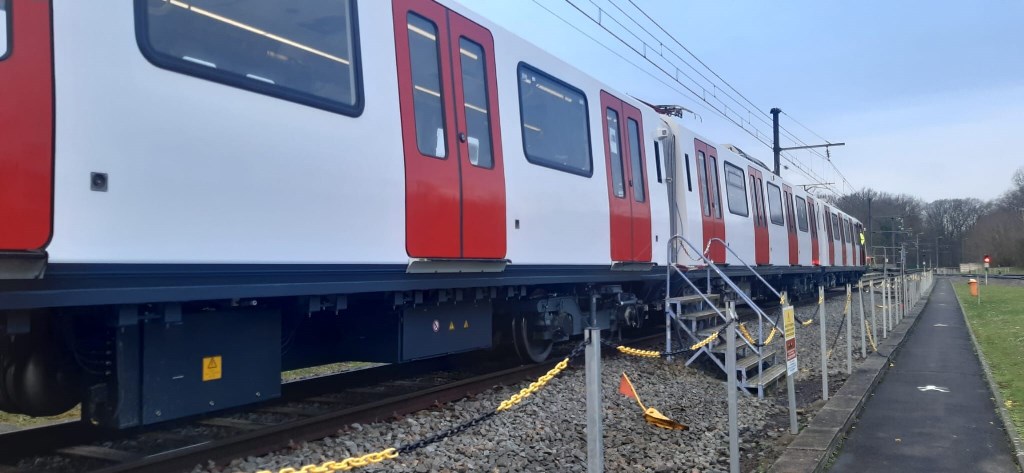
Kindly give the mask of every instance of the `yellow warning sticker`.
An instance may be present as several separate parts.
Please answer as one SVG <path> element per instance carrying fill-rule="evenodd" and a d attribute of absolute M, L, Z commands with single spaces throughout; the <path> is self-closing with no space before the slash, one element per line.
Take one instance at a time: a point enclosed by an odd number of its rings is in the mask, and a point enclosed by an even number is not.
<path fill-rule="evenodd" d="M 202 381 L 206 382 L 221 379 L 222 375 L 222 357 L 218 355 L 219 356 L 204 357 L 202 367 Z"/>
<path fill-rule="evenodd" d="M 469 327 L 468 321 L 467 319 L 464 323 L 463 327 L 464 329 L 468 329 Z"/>
<path fill-rule="evenodd" d="M 452 321 L 450 321 L 449 330 L 451 331 L 455 330 L 454 322 Z"/>

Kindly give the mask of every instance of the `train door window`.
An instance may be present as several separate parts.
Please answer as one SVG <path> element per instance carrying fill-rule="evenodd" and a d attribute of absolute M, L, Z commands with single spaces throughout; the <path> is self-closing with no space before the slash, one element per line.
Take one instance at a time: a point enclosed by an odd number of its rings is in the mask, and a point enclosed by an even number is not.
<path fill-rule="evenodd" d="M 144 56 L 156 66 L 259 93 L 351 116 L 359 116 L 363 106 L 355 0 L 328 0 L 312 2 L 282 2 L 275 0 L 251 0 L 244 2 L 228 2 L 213 0 L 135 0 L 136 40 Z"/>
<path fill-rule="evenodd" d="M 10 35 L 11 31 L 10 22 L 10 17 L 7 0 L 0 0 L 0 61 L 6 58 L 10 49 Z"/>
<path fill-rule="evenodd" d="M 628 133 L 631 169 L 634 199 L 637 202 L 645 202 L 646 200 L 644 172 L 640 137 L 639 125 L 633 118 L 627 118 L 627 129 Z"/>
<path fill-rule="evenodd" d="M 728 162 L 724 162 L 725 168 L 725 179 L 729 209 L 731 213 L 745 217 L 749 216 L 749 209 L 746 194 L 745 180 L 742 170 Z"/>
<path fill-rule="evenodd" d="M 585 94 L 580 90 L 521 62 L 518 68 L 521 121 L 525 154 L 531 163 L 586 177 L 592 176 L 592 162 L 587 102 Z"/>
<path fill-rule="evenodd" d="M 412 80 L 414 103 L 414 119 L 418 149 L 423 155 L 444 159 L 447 155 L 447 141 L 446 136 L 443 95 L 440 74 L 440 51 L 437 39 L 438 29 L 433 22 L 419 15 L 408 13 L 407 26 L 409 33 L 410 68 Z"/>
<path fill-rule="evenodd" d="M 798 229 L 803 232 L 808 232 L 808 219 L 806 202 L 801 196 L 796 196 L 796 209 Z"/>
<path fill-rule="evenodd" d="M 619 198 L 625 198 L 625 185 L 623 164 L 621 148 L 621 141 L 619 135 L 620 126 L 618 112 L 608 107 L 606 113 L 608 132 L 609 147 L 611 158 L 611 166 L 614 195 Z"/>
<path fill-rule="evenodd" d="M 487 168 L 493 167 L 493 154 L 491 140 L 491 133 L 490 110 L 488 103 L 487 79 L 485 66 L 486 62 L 484 49 L 477 43 L 461 37 L 459 41 L 461 70 L 465 117 L 467 128 L 469 155 L 469 160 L 472 165 Z"/>
<path fill-rule="evenodd" d="M 698 173 L 699 189 L 702 189 L 701 194 L 702 211 L 705 216 L 711 216 L 710 205 L 710 191 L 708 182 L 707 169 L 705 159 L 705 155 L 703 151 L 697 151 L 696 158 L 696 165 Z"/>
<path fill-rule="evenodd" d="M 717 157 L 709 155 L 708 158 L 708 163 L 711 168 L 712 172 L 709 176 L 711 183 L 711 198 L 713 202 L 713 206 L 716 219 L 721 219 L 722 215 L 721 196 L 719 186 L 720 178 L 717 163 Z"/>
<path fill-rule="evenodd" d="M 757 197 L 756 186 L 757 181 L 755 175 L 750 175 L 750 200 L 754 210 L 754 219 L 756 223 L 760 224 L 762 221 L 762 217 L 759 204 Z"/>
<path fill-rule="evenodd" d="M 807 202 L 805 211 L 808 217 L 810 233 L 813 238 L 817 239 L 818 233 L 817 234 L 818 228 L 816 210 L 813 204 L 809 202 Z"/>
<path fill-rule="evenodd" d="M 838 214 L 832 214 L 831 217 L 832 229 L 833 239 L 838 241 L 841 238 L 840 233 L 839 219 Z"/>
<path fill-rule="evenodd" d="M 781 189 L 774 184 L 768 182 L 768 192 L 769 214 L 771 222 L 776 225 L 785 225 L 782 203 Z"/>

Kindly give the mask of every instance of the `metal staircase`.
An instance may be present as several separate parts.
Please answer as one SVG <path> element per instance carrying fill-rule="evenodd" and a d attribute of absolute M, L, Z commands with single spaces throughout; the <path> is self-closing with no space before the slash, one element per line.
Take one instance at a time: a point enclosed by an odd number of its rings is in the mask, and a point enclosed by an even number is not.
<path fill-rule="evenodd" d="M 722 304 L 721 295 L 712 293 L 712 270 L 723 284 L 739 299 L 755 312 L 757 325 L 756 333 L 746 330 L 750 338 L 746 338 L 740 325 L 749 323 L 737 320 L 726 330 L 732 330 L 742 343 L 737 345 L 736 373 L 739 387 L 748 394 L 755 389 L 759 398 L 763 396 L 765 387 L 783 377 L 786 371 L 785 363 L 776 363 L 776 351 L 769 346 L 764 346 L 765 342 L 782 336 L 781 317 L 771 318 L 707 256 L 707 250 L 714 244 L 720 244 L 767 287 L 775 295 L 784 301 L 784 296 L 777 291 L 721 239 L 713 238 L 708 243 L 708 247 L 701 251 L 681 235 L 675 235 L 667 241 L 669 260 L 666 272 L 666 352 L 672 352 L 672 327 L 676 328 L 685 347 L 700 342 L 720 331 L 736 317 L 735 310 L 731 314 Z M 688 366 L 704 356 L 725 373 L 726 369 L 724 360 L 726 345 L 719 337 L 715 340 L 694 350 L 686 362 Z M 704 266 L 688 267 L 675 264 L 675 245 L 684 245 L 697 254 Z M 705 270 L 705 286 L 702 290 L 686 275 L 692 269 Z M 685 286 L 672 290 L 673 272 L 684 282 Z M 774 327 L 778 332 L 771 332 Z"/>

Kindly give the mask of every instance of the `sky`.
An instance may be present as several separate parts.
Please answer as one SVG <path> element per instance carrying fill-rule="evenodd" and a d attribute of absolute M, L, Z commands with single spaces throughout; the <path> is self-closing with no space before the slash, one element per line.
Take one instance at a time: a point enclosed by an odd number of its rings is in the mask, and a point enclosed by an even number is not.
<path fill-rule="evenodd" d="M 770 143 L 770 118 L 764 115 L 772 106 L 783 109 L 782 126 L 808 145 L 826 141 L 847 143 L 830 150 L 835 170 L 822 157 L 807 151 L 792 151 L 789 156 L 843 193 L 865 188 L 917 196 L 927 201 L 957 197 L 996 198 L 1010 187 L 1012 172 L 1024 164 L 1024 21 L 1024 0 L 935 1 L 756 1 L 632 0 L 696 56 L 757 107 L 748 104 L 734 92 L 728 91 L 737 101 L 762 115 L 750 114 L 710 83 L 726 87 L 625 0 L 570 0 L 639 50 L 660 41 L 687 61 L 650 49 L 647 56 L 673 74 L 676 66 L 695 79 L 679 79 L 721 110 L 727 104 L 735 121 L 756 123 L 760 138 Z M 578 11 L 566 0 L 459 0 L 469 8 L 624 93 L 658 104 L 679 104 L 699 114 L 682 119 L 684 125 L 719 143 L 732 143 L 765 162 L 771 163 L 771 150 L 741 128 L 720 117 L 703 102 Z M 631 66 L 596 42 L 573 29 L 542 7 L 549 9 L 640 67 Z M 798 184 L 815 182 L 789 165 L 782 176 Z M 634 26 L 616 6 L 636 19 L 644 28 Z M 685 64 L 692 64 L 712 82 L 705 81 Z M 783 147 L 798 144 L 784 137 Z M 652 78 L 650 72 L 676 89 Z"/>

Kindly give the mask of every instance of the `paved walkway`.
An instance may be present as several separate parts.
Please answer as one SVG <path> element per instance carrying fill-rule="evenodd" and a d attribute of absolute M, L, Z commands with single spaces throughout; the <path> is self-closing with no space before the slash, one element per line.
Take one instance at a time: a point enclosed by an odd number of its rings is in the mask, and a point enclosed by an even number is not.
<path fill-rule="evenodd" d="M 860 419 L 850 433 L 830 472 L 980 472 L 1005 473 L 1019 471 L 1014 463 L 1008 438 L 1003 431 L 979 361 L 976 355 L 950 282 L 939 278 L 916 325 L 895 357 L 894 363 L 866 403 Z"/>

